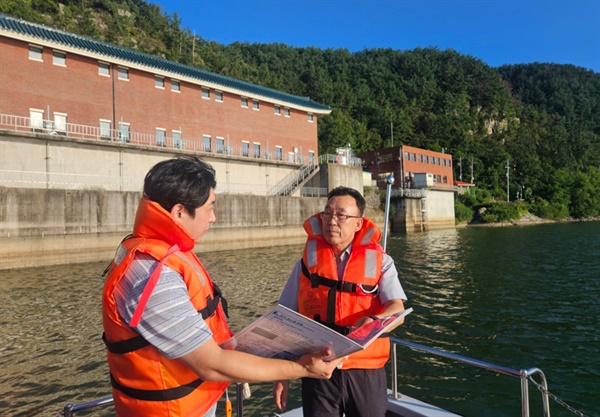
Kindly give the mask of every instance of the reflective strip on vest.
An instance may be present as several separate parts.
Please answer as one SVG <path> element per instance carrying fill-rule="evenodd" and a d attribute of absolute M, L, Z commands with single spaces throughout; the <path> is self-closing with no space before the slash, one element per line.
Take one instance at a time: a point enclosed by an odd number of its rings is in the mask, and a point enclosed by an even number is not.
<path fill-rule="evenodd" d="M 310 217 L 309 219 L 311 228 L 313 235 L 322 235 L 321 223 L 318 217 Z"/>
<path fill-rule="evenodd" d="M 318 264 L 316 263 L 318 262 L 317 257 L 317 241 L 313 239 L 312 239 L 307 242 L 307 263 L 308 263 L 307 267 L 309 268 L 313 267 Z"/>
<path fill-rule="evenodd" d="M 365 265 L 364 274 L 365 278 L 375 279 L 378 278 L 377 263 L 377 251 L 373 249 L 367 249 L 365 252 Z"/>
<path fill-rule="evenodd" d="M 196 275 L 200 278 L 201 284 L 201 285 L 205 285 L 205 280 L 204 276 L 193 262 L 186 256 L 182 253 L 180 252 L 176 252 L 175 255 L 176 255 L 183 260 L 191 267 L 192 267 Z"/>
<path fill-rule="evenodd" d="M 120 244 L 117 249 L 113 260 L 116 266 L 119 266 L 128 253 L 127 249 L 125 248 L 123 244 Z"/>
<path fill-rule="evenodd" d="M 362 239 L 361 240 L 360 245 L 364 246 L 369 245 L 372 239 L 374 234 L 376 231 L 374 228 L 370 228 L 366 230 Z"/>

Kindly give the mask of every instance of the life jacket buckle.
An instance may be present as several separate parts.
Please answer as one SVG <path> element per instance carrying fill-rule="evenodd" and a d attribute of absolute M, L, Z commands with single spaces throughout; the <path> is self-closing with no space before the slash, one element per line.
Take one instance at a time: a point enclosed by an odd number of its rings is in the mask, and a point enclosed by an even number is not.
<path fill-rule="evenodd" d="M 361 295 L 369 295 L 374 294 L 377 292 L 378 288 L 378 284 L 374 286 L 371 290 L 365 290 L 365 287 L 364 289 L 363 284 L 358 284 L 357 287 L 357 293 L 359 293 Z"/>

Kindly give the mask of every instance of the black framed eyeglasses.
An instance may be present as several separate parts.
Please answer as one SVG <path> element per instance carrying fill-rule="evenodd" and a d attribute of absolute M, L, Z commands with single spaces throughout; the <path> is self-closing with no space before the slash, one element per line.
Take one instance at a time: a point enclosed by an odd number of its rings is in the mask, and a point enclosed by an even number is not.
<path fill-rule="evenodd" d="M 355 216 L 344 214 L 338 213 L 334 213 L 324 211 L 320 213 L 320 216 L 323 221 L 329 221 L 333 218 L 334 218 L 339 222 L 344 222 L 350 218 L 360 218 L 363 216 Z"/>

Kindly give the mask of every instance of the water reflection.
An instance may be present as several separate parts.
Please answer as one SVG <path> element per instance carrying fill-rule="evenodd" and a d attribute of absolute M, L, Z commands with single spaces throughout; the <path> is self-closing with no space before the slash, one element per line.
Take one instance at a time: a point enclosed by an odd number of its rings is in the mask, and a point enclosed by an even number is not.
<path fill-rule="evenodd" d="M 0 302 L 3 307 L 3 313 L 0 319 L 0 364 L 2 371 L 0 378 L 0 408 L 2 415 L 27 416 L 57 413 L 66 402 L 78 403 L 110 395 L 110 388 L 104 348 L 102 341 L 101 294 L 103 283 L 102 273 L 107 263 L 95 263 L 1 271 L 0 290 Z M 233 251 L 199 254 L 200 258 L 229 301 L 230 323 L 233 331 L 238 331 L 276 303 L 287 276 L 301 253 L 302 246 L 293 246 L 252 251 Z M 271 385 L 255 384 L 253 398 L 248 401 L 249 411 L 262 407 L 267 411 L 275 409 L 267 395 Z M 86 415 L 111 415 L 113 411 L 109 410 Z"/>

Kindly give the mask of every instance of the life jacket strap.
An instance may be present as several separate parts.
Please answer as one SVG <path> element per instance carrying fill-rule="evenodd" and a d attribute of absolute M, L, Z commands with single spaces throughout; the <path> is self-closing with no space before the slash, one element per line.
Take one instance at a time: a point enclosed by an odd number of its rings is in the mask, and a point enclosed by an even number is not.
<path fill-rule="evenodd" d="M 215 282 L 213 280 L 213 286 L 214 298 L 208 298 L 211 296 L 207 296 L 207 307 L 199 311 L 204 319 L 212 316 L 220 303 L 223 309 L 223 311 L 226 317 L 229 318 L 228 311 L 228 302 L 223 296 L 222 292 Z"/>
<path fill-rule="evenodd" d="M 315 273 L 311 274 L 303 260 L 301 263 L 303 275 L 311 281 L 311 287 L 316 288 L 320 285 L 326 286 L 341 292 L 357 292 L 362 293 L 375 294 L 378 287 L 377 285 L 365 285 L 332 279 L 321 276 Z"/>
<path fill-rule="evenodd" d="M 335 324 L 336 298 L 336 292 L 344 292 L 376 295 L 378 292 L 378 285 L 366 285 L 336 280 L 318 275 L 317 273 L 311 273 L 302 259 L 301 265 L 302 269 L 302 274 L 310 280 L 312 289 L 321 286 L 330 287 L 327 293 L 327 316 L 324 322 L 318 314 L 313 319 L 343 335 L 349 334 L 354 329 L 350 326 L 340 326 Z"/>
<path fill-rule="evenodd" d="M 126 354 L 150 345 L 150 343 L 140 335 L 136 337 L 121 341 L 116 342 L 112 342 L 108 341 L 104 332 L 102 333 L 102 339 L 108 351 L 114 354 Z"/>
<path fill-rule="evenodd" d="M 329 323 L 320 319 L 320 315 L 315 315 L 312 319 L 335 331 L 345 336 L 346 335 L 348 334 L 353 330 L 351 326 L 341 326 L 337 325 L 334 323 Z"/>
<path fill-rule="evenodd" d="M 145 401 L 173 401 L 184 397 L 190 394 L 204 382 L 202 379 L 197 379 L 189 383 L 176 387 L 160 390 L 144 390 L 127 387 L 117 382 L 111 372 L 110 377 L 112 387 L 118 390 L 124 394 L 132 398 Z"/>

